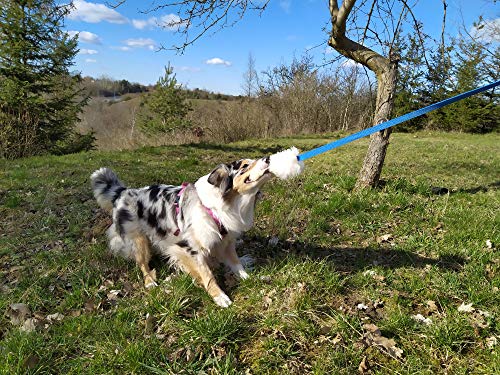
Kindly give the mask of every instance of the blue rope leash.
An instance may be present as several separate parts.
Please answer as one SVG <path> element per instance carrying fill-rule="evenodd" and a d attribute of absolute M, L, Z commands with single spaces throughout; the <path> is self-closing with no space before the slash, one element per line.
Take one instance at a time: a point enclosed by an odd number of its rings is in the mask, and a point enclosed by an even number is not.
<path fill-rule="evenodd" d="M 445 106 L 500 85 L 500 80 L 492 83 L 469 91 L 430 105 L 404 115 L 379 124 L 350 135 L 340 139 L 303 153 L 297 156 L 298 160 L 302 161 L 313 157 L 358 139 L 399 124 Z"/>

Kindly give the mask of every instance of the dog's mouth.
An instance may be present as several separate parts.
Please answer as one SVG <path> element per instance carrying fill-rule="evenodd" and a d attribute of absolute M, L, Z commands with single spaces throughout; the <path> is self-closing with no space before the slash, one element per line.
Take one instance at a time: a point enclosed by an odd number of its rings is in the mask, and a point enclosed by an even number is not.
<path fill-rule="evenodd" d="M 271 173 L 268 168 L 266 169 L 265 169 L 261 175 L 255 179 L 252 179 L 250 176 L 250 175 L 245 178 L 244 182 L 245 184 L 249 184 L 260 181 L 263 177 L 270 174 Z"/>
<path fill-rule="evenodd" d="M 256 161 L 255 163 L 244 180 L 244 184 L 252 184 L 258 182 L 271 175 L 271 173 L 269 170 L 269 164 L 270 162 L 269 157 L 265 157 Z"/>

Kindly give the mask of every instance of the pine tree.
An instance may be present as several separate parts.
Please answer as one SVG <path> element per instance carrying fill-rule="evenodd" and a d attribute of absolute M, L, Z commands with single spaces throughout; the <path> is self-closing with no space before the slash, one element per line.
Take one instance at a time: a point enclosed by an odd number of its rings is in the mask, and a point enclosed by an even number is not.
<path fill-rule="evenodd" d="M 191 125 L 190 121 L 186 119 L 186 115 L 191 109 L 189 105 L 186 101 L 186 96 L 184 91 L 177 81 L 176 76 L 173 72 L 173 68 L 169 64 L 165 69 L 165 75 L 158 80 L 152 93 L 144 96 L 141 105 L 141 109 L 138 115 L 139 125 L 145 133 L 154 134 L 169 132 L 190 127 Z"/>
<path fill-rule="evenodd" d="M 395 100 L 394 117 L 400 116 L 418 109 L 424 106 L 421 99 L 421 92 L 424 86 L 426 65 L 424 59 L 424 51 L 416 36 L 409 35 L 405 38 L 398 38 L 398 42 L 396 43 L 399 47 L 403 63 L 399 65 Z M 421 129 L 425 126 L 426 117 L 422 116 L 396 126 L 395 130 L 406 132 L 415 131 Z"/>
<path fill-rule="evenodd" d="M 0 12 L 0 157 L 12 158 L 47 152 L 58 153 L 72 152 L 90 148 L 93 140 L 93 135 L 78 136 L 73 128 L 86 101 L 79 85 L 81 79 L 80 75 L 71 73 L 69 69 L 73 64 L 73 60 L 78 51 L 77 44 L 77 36 L 71 38 L 62 29 L 64 18 L 70 10 L 69 5 L 60 5 L 52 0 L 3 0 Z"/>
<path fill-rule="evenodd" d="M 455 69 L 455 86 L 451 95 L 456 95 L 494 81 L 499 79 L 500 75 L 500 70 L 498 64 L 499 49 L 497 49 L 495 54 L 488 53 L 486 44 L 478 40 L 466 38 L 461 35 L 456 42 L 457 47 Z M 446 116 L 447 128 L 451 130 L 479 133 L 484 133 L 499 129 L 500 108 L 498 104 L 499 95 L 493 91 L 476 95 L 447 107 L 445 112 Z"/>

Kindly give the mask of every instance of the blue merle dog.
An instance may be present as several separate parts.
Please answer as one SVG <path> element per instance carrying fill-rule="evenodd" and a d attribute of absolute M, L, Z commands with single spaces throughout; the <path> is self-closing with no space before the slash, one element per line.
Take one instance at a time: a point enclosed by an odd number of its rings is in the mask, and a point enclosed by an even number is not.
<path fill-rule="evenodd" d="M 168 259 L 170 264 L 191 275 L 210 295 L 219 306 L 226 307 L 233 303 L 221 289 L 217 283 L 210 268 L 210 258 L 226 264 L 238 277 L 244 279 L 248 276 L 235 250 L 236 239 L 244 232 L 252 227 L 256 200 L 260 194 L 259 189 L 272 175 L 269 170 L 269 156 L 258 160 L 242 159 L 229 164 L 221 164 L 210 173 L 202 177 L 194 184 L 186 183 L 180 186 L 164 185 L 153 185 L 137 189 L 125 187 L 114 172 L 107 168 L 101 168 L 91 175 L 92 188 L 98 204 L 112 215 L 113 223 L 107 231 L 111 252 L 136 261 L 142 272 L 146 288 L 156 286 L 156 272 L 148 267 L 153 250 Z"/>

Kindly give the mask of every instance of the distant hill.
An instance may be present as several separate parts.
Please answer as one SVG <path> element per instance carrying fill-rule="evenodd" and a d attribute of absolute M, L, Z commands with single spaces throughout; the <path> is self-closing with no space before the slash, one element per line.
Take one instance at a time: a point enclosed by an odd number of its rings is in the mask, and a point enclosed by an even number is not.
<path fill-rule="evenodd" d="M 132 94 L 148 92 L 154 90 L 154 85 L 145 85 L 135 82 L 130 82 L 124 79 L 120 80 L 116 80 L 109 77 L 104 76 L 97 78 L 87 76 L 83 78 L 82 84 L 89 96 L 96 98 L 97 97 L 114 98 L 128 94 Z M 184 90 L 188 99 L 224 100 L 233 100 L 243 98 L 240 96 L 236 96 L 208 91 L 200 88 L 190 89 L 184 88 Z"/>

